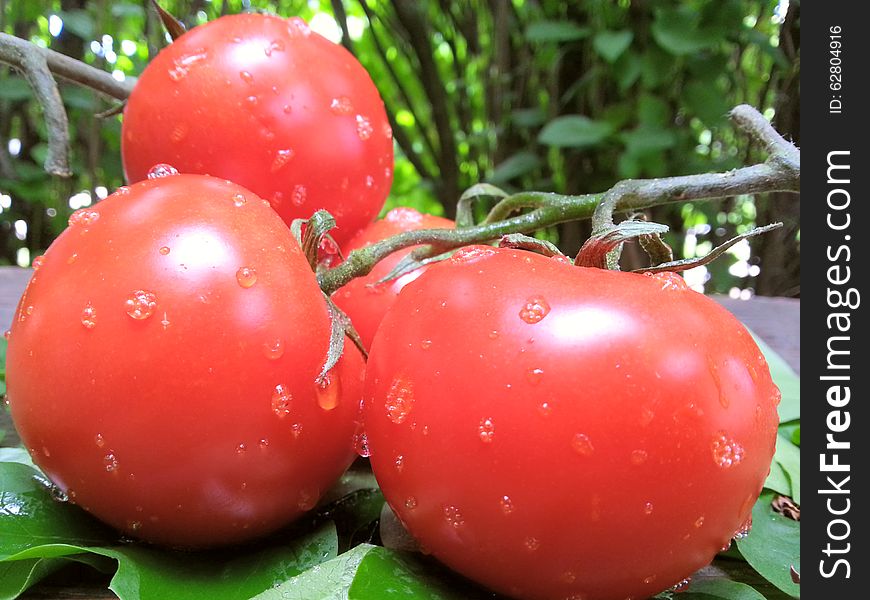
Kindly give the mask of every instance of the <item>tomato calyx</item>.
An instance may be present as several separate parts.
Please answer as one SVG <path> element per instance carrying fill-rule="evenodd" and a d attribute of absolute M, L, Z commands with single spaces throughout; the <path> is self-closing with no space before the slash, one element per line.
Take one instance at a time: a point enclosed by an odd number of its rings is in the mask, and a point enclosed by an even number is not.
<path fill-rule="evenodd" d="M 186 32 L 186 28 L 182 22 L 165 9 L 160 6 L 157 0 L 151 0 L 152 5 L 159 16 L 162 24 L 173 41 Z"/>
<path fill-rule="evenodd" d="M 643 236 L 648 236 L 665 233 L 669 228 L 661 224 L 637 220 L 625 220 L 617 225 L 611 226 L 594 233 L 582 246 L 574 262 L 575 266 L 619 269 L 615 261 L 611 260 L 612 252 L 619 249 L 624 242 Z"/>

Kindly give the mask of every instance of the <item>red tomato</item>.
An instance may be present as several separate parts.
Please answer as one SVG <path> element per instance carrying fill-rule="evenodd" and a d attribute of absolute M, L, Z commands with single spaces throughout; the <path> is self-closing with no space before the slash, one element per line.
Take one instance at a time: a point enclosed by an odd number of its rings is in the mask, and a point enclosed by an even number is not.
<path fill-rule="evenodd" d="M 8 352 L 8 393 L 13 420 L 34 461 L 76 504 L 120 530 L 148 541 L 185 546 L 228 544 L 273 531 L 311 508 L 354 459 L 353 440 L 362 389 L 363 365 L 360 354 L 350 346 L 323 386 L 314 383 L 325 357 L 330 329 L 327 307 L 313 275 L 291 233 L 263 199 L 236 185 L 200 175 L 175 175 L 124 187 L 98 204 L 72 214 L 69 228 L 50 246 L 21 299 L 11 331 Z"/>
<path fill-rule="evenodd" d="M 163 162 L 172 164 L 182 172 L 210 174 L 235 181 L 267 199 L 288 224 L 295 218 L 307 218 L 317 209 L 327 209 L 339 223 L 333 235 L 341 242 L 375 218 L 388 194 L 392 179 L 393 155 L 392 134 L 380 95 L 366 71 L 347 50 L 310 31 L 300 18 L 285 19 L 260 13 L 226 16 L 188 31 L 159 53 L 144 70 L 126 105 L 122 133 L 122 158 L 128 181 L 140 181 L 152 165 Z"/>
<path fill-rule="evenodd" d="M 768 472 L 774 450 L 779 396 L 761 352 L 741 324 L 713 301 L 687 288 L 678 275 L 649 276 L 577 267 L 523 251 L 472 247 L 431 268 L 403 290 L 375 336 L 367 369 L 364 418 L 372 466 L 389 504 L 424 548 L 452 568 L 497 591 L 517 598 L 611 600 L 646 598 L 673 585 L 710 561 L 746 522 Z"/>
<path fill-rule="evenodd" d="M 413 248 L 396 252 L 379 262 L 367 276 L 355 279 L 333 294 L 333 301 L 350 317 L 366 348 L 370 347 L 376 331 L 384 315 L 395 300 L 398 294 L 405 285 L 419 277 L 425 267 L 383 284 L 374 285 L 388 275 L 393 269 Z M 384 218 L 373 223 L 353 237 L 344 248 L 345 253 L 362 248 L 402 232 L 425 229 L 454 228 L 455 224 L 449 219 L 421 213 L 411 208 L 400 207 L 390 211 Z"/>

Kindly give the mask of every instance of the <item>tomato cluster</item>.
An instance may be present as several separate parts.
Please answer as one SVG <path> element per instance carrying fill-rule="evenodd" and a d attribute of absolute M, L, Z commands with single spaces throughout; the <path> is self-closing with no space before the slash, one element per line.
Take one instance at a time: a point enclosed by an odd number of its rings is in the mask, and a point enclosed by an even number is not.
<path fill-rule="evenodd" d="M 312 508 L 352 461 L 354 441 L 361 441 L 389 506 L 423 546 L 446 565 L 497 591 L 517 598 L 609 600 L 646 597 L 673 585 L 712 559 L 746 524 L 769 469 L 776 435 L 778 394 L 761 353 L 744 328 L 717 304 L 690 290 L 676 274 L 646 276 L 579 267 L 526 251 L 475 245 L 395 281 L 381 282 L 410 250 L 395 254 L 331 298 L 352 320 L 370 354 L 368 365 L 348 341 L 337 365 L 326 365 L 335 315 L 288 223 L 323 207 L 336 216 L 338 239 L 347 253 L 406 230 L 455 227 L 451 221 L 399 207 L 372 225 L 392 181 L 392 140 L 383 105 L 367 73 L 346 51 L 311 32 L 303 22 L 260 14 L 219 18 L 182 36 L 157 56 L 142 75 L 124 114 L 123 159 L 130 186 L 77 213 L 40 261 L 18 307 L 8 346 L 8 392 L 14 421 L 34 460 L 69 499 L 126 534 L 166 545 L 200 547 L 240 542 L 276 530 Z"/>

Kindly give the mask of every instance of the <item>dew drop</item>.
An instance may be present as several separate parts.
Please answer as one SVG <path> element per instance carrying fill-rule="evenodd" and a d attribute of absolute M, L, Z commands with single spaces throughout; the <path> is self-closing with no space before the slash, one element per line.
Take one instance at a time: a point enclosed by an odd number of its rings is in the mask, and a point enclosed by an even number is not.
<path fill-rule="evenodd" d="M 91 303 L 87 303 L 82 311 L 81 316 L 81 322 L 83 326 L 87 329 L 93 329 L 96 325 L 96 311 Z"/>
<path fill-rule="evenodd" d="M 67 264 L 71 264 L 75 263 L 78 257 L 78 253 L 73 253 L 67 260 Z"/>
<path fill-rule="evenodd" d="M 382 127 L 382 135 L 387 139 L 391 139 L 393 134 L 393 132 L 392 127 L 388 124 L 390 123 L 384 123 Z"/>
<path fill-rule="evenodd" d="M 161 246 L 158 251 L 162 255 L 168 255 L 170 252 L 170 248 L 167 246 Z"/>
<path fill-rule="evenodd" d="M 451 505 L 443 506 L 443 514 L 446 521 L 453 527 L 457 529 L 461 527 L 464 523 L 464 519 L 459 509 L 455 506 Z"/>
<path fill-rule="evenodd" d="M 578 454 L 586 456 L 592 455 L 594 451 L 594 448 L 588 435 L 582 433 L 578 433 L 573 436 L 571 443 L 573 450 Z"/>
<path fill-rule="evenodd" d="M 701 528 L 703 525 L 705 521 L 705 517 L 703 516 L 699 516 L 694 523 L 694 527 L 697 528 Z"/>
<path fill-rule="evenodd" d="M 401 455 L 397 455 L 394 461 L 394 465 L 396 469 L 397 472 L 401 473 L 404 467 L 404 456 L 400 454 Z"/>
<path fill-rule="evenodd" d="M 638 466 L 644 464 L 648 458 L 648 454 L 645 450 L 639 449 L 632 451 L 631 455 L 630 460 L 633 465 Z"/>
<path fill-rule="evenodd" d="M 127 521 L 127 528 L 131 531 L 135 532 L 140 530 L 142 525 L 140 521 Z"/>
<path fill-rule="evenodd" d="M 537 386 L 541 381 L 544 373 L 543 369 L 535 368 L 527 371 L 526 378 L 530 385 Z"/>
<path fill-rule="evenodd" d="M 297 184 L 298 185 L 294 185 L 291 195 L 291 201 L 294 206 L 300 207 L 304 205 L 306 201 L 307 197 L 307 190 L 306 186 Z"/>
<path fill-rule="evenodd" d="M 34 271 L 37 271 L 42 265 L 44 261 L 44 255 L 40 255 L 35 257 L 32 261 L 31 265 Z"/>
<path fill-rule="evenodd" d="M 130 192 L 130 188 L 127 186 L 121 186 L 116 189 L 114 193 L 118 195 L 128 195 Z"/>
<path fill-rule="evenodd" d="M 528 551 L 536 551 L 540 546 L 540 541 L 535 537 L 530 536 L 525 538 L 524 543 L 525 546 Z"/>
<path fill-rule="evenodd" d="M 651 575 L 643 579 L 643 583 L 647 585 L 649 585 L 653 583 L 656 579 L 656 575 Z"/>
<path fill-rule="evenodd" d="M 415 497 L 413 496 L 409 496 L 409 497 L 405 499 L 404 504 L 407 509 L 411 510 L 415 509 L 417 505 L 417 501 Z"/>
<path fill-rule="evenodd" d="M 494 340 L 498 338 L 500 333 L 496 330 L 491 330 L 488 334 L 489 339 Z"/>
<path fill-rule="evenodd" d="M 401 377 L 397 377 L 391 384 L 386 396 L 385 406 L 387 415 L 392 422 L 396 424 L 400 424 L 404 422 L 411 411 L 414 403 L 414 394 L 413 387 L 411 382 Z"/>
<path fill-rule="evenodd" d="M 73 226 L 88 227 L 94 224 L 100 217 L 100 213 L 91 209 L 83 208 L 75 211 L 71 214 L 68 220 L 68 225 Z"/>
<path fill-rule="evenodd" d="M 269 445 L 269 441 L 267 438 L 263 438 L 259 440 L 258 445 L 261 450 L 265 450 Z"/>
<path fill-rule="evenodd" d="M 737 530 L 732 537 L 736 540 L 744 539 L 750 534 L 752 527 L 752 516 L 750 515 L 747 519 Z"/>
<path fill-rule="evenodd" d="M 285 114 L 290 114 L 292 111 L 292 106 L 288 104 L 284 104 L 286 105 L 283 105 L 282 110 Z"/>
<path fill-rule="evenodd" d="M 290 17 L 288 20 L 288 32 L 291 37 L 307 37 L 310 35 L 311 31 L 309 27 L 305 21 L 299 17 Z"/>
<path fill-rule="evenodd" d="M 370 175 L 367 175 L 365 179 L 365 186 L 368 188 L 372 188 L 374 185 L 374 177 Z"/>
<path fill-rule="evenodd" d="M 236 448 L 236 454 L 240 455 L 244 455 L 247 451 L 247 445 L 244 443 L 240 443 Z"/>
<path fill-rule="evenodd" d="M 177 169 L 170 165 L 163 163 L 159 163 L 150 168 L 147 173 L 147 179 L 157 179 L 176 175 L 179 173 Z"/>
<path fill-rule="evenodd" d="M 263 344 L 263 352 L 266 357 L 271 360 L 277 360 L 283 356 L 285 349 L 285 345 L 283 339 L 279 337 L 271 339 Z"/>
<path fill-rule="evenodd" d="M 256 95 L 250 95 L 245 98 L 245 101 L 248 105 L 250 108 L 256 107 L 259 102 L 259 97 Z"/>
<path fill-rule="evenodd" d="M 98 433 L 95 437 L 95 443 L 98 448 L 102 448 L 105 446 L 105 442 L 103 437 L 102 435 Z"/>
<path fill-rule="evenodd" d="M 424 350 L 428 350 L 432 345 L 432 341 L 428 339 L 421 340 L 420 347 L 420 348 Z"/>
<path fill-rule="evenodd" d="M 236 274 L 236 278 L 239 285 L 243 288 L 251 288 L 256 283 L 257 279 L 256 271 L 253 267 L 244 266 L 239 268 Z"/>
<path fill-rule="evenodd" d="M 243 70 L 244 71 L 240 71 L 239 75 L 242 80 L 246 83 L 249 84 L 253 84 L 254 80 L 253 76 L 249 71 Z"/>
<path fill-rule="evenodd" d="M 520 318 L 525 322 L 529 324 L 535 324 L 541 321 L 550 311 L 550 307 L 546 300 L 539 296 L 535 296 L 528 299 L 524 306 L 520 309 L 519 314 Z"/>
<path fill-rule="evenodd" d="M 278 150 L 271 164 L 270 169 L 271 173 L 275 173 L 283 168 L 293 157 L 295 153 L 291 148 L 287 148 Z"/>
<path fill-rule="evenodd" d="M 514 509 L 513 500 L 507 495 L 505 495 L 500 498 L 499 502 L 502 512 L 506 515 L 511 514 Z"/>
<path fill-rule="evenodd" d="M 69 495 L 56 485 L 52 485 L 49 489 L 49 492 L 52 499 L 57 502 L 62 503 L 68 502 L 70 499 Z"/>
<path fill-rule="evenodd" d="M 282 384 L 277 384 L 274 389 L 271 398 L 271 404 L 272 410 L 280 419 L 290 414 L 291 410 L 292 395 L 287 387 Z"/>
<path fill-rule="evenodd" d="M 474 247 L 465 247 L 454 252 L 450 259 L 450 262 L 456 264 L 466 264 L 473 263 L 496 254 L 496 250 L 493 248 L 472 246 Z"/>
<path fill-rule="evenodd" d="M 107 472 L 116 472 L 118 468 L 118 461 L 116 457 L 113 452 L 109 452 L 103 457 L 103 461 L 104 467 Z"/>
<path fill-rule="evenodd" d="M 177 59 L 173 62 L 173 66 L 168 72 L 169 77 L 174 81 L 179 81 L 185 77 L 193 66 L 207 59 L 207 53 L 205 50 L 201 50 L 193 54 L 183 56 Z"/>
<path fill-rule="evenodd" d="M 646 502 L 644 505 L 644 514 L 647 515 L 651 515 L 654 509 L 652 502 Z"/>
<path fill-rule="evenodd" d="M 356 127 L 357 133 L 360 139 L 364 141 L 369 139 L 373 132 L 373 128 L 368 118 L 362 115 L 356 115 Z"/>
<path fill-rule="evenodd" d="M 642 426 L 646 426 L 650 424 L 653 419 L 655 415 L 654 411 L 648 407 L 644 407 L 641 411 L 639 421 Z"/>
<path fill-rule="evenodd" d="M 543 416 L 549 416 L 552 412 L 552 407 L 550 403 L 545 401 L 538 406 L 538 412 Z"/>
<path fill-rule="evenodd" d="M 346 115 L 352 113 L 354 109 L 352 102 L 347 96 L 340 96 L 331 100 L 330 109 L 334 114 L 341 115 Z"/>
<path fill-rule="evenodd" d="M 478 427 L 478 432 L 480 440 L 485 443 L 492 443 L 494 436 L 494 423 L 492 417 L 482 418 Z"/>
<path fill-rule="evenodd" d="M 364 458 L 371 456 L 371 452 L 368 441 L 367 435 L 364 432 L 355 434 L 353 440 L 354 448 L 358 455 Z"/>
<path fill-rule="evenodd" d="M 157 305 L 157 297 L 154 293 L 144 290 L 136 290 L 129 295 L 125 302 L 126 313 L 132 318 L 138 320 L 143 320 L 149 318 L 153 313 Z"/>
<path fill-rule="evenodd" d="M 317 402 L 321 409 L 328 411 L 335 409 L 338 406 L 340 397 L 340 379 L 337 378 L 333 379 L 329 372 L 316 382 L 316 390 Z"/>
<path fill-rule="evenodd" d="M 283 42 L 279 40 L 273 40 L 269 45 L 264 48 L 264 53 L 267 57 L 271 56 L 273 52 L 279 52 L 284 51 L 285 48 Z"/>
<path fill-rule="evenodd" d="M 687 591 L 692 581 L 691 577 L 687 577 L 676 584 L 668 590 L 675 593 L 679 593 Z"/>
<path fill-rule="evenodd" d="M 241 207 L 245 205 L 247 201 L 244 195 L 240 193 L 236 193 L 232 197 L 233 204 L 237 207 Z"/>
<path fill-rule="evenodd" d="M 170 323 L 168 319 L 166 311 L 165 313 L 164 311 L 163 318 L 160 322 L 164 330 L 165 330 L 169 327 Z"/>
<path fill-rule="evenodd" d="M 292 434 L 294 439 L 298 439 L 302 435 L 303 427 L 302 423 L 294 423 L 291 427 Z"/>
<path fill-rule="evenodd" d="M 712 454 L 715 464 L 721 468 L 730 468 L 739 464 L 743 460 L 745 452 L 743 447 L 738 443 L 727 435 L 724 431 L 720 431 L 714 439 L 711 445 Z"/>

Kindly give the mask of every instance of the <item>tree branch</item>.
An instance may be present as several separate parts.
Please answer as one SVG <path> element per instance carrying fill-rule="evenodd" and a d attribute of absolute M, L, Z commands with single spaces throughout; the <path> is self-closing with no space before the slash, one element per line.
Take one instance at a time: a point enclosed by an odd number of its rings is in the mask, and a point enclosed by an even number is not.
<path fill-rule="evenodd" d="M 737 128 L 763 144 L 771 153 L 766 162 L 726 172 L 644 180 L 628 180 L 620 182 L 604 193 L 573 196 L 535 192 L 523 193 L 508 197 L 516 205 L 522 205 L 525 200 L 536 205 L 546 198 L 544 205 L 530 212 L 503 221 L 455 230 L 421 230 L 402 233 L 362 249 L 353 251 L 341 265 L 321 272 L 318 277 L 324 293 L 331 294 L 355 277 L 364 276 L 383 258 L 400 249 L 422 244 L 430 246 L 414 251 L 419 256 L 432 256 L 460 246 L 493 240 L 510 233 L 527 233 L 564 222 L 590 218 L 606 202 L 613 210 L 632 211 L 673 202 L 706 200 L 737 195 L 777 191 L 798 193 L 800 188 L 800 155 L 798 150 L 779 135 L 755 109 L 744 105 L 731 112 Z"/>

